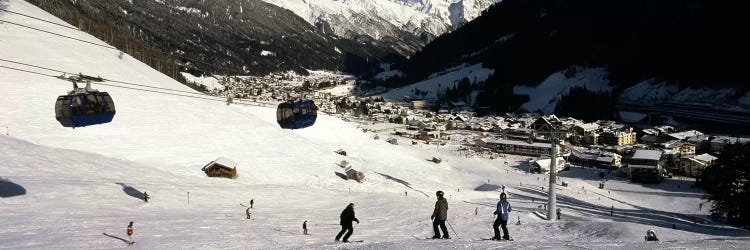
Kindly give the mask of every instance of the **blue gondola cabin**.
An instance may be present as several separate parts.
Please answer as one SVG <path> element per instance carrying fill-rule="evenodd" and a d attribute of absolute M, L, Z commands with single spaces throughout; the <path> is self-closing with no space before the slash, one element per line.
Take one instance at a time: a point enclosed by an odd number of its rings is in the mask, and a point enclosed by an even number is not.
<path fill-rule="evenodd" d="M 308 127 L 314 125 L 317 117 L 317 107 L 312 100 L 298 100 L 296 101 L 288 101 L 279 104 L 277 110 L 277 121 L 281 128 L 288 129 L 299 129 Z"/>

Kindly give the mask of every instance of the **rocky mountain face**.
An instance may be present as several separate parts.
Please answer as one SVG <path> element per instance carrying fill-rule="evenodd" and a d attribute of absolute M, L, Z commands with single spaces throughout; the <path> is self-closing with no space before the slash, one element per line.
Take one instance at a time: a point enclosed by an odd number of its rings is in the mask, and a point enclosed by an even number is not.
<path fill-rule="evenodd" d="M 259 0 L 220 0 L 206 1 L 184 0 L 113 0 L 109 1 L 91 0 L 64 1 L 48 0 L 28 0 L 32 3 L 98 37 L 111 36 L 115 39 L 104 39 L 124 51 L 129 47 L 138 46 L 152 48 L 147 54 L 156 54 L 158 58 L 178 64 L 183 70 L 233 75 L 244 74 L 259 75 L 277 71 L 295 71 L 303 74 L 308 69 L 338 70 L 355 73 L 365 70 L 368 62 L 399 53 L 390 48 L 389 43 L 355 37 L 343 38 L 321 31 L 290 11 Z"/>
<path fill-rule="evenodd" d="M 344 38 L 352 38 L 365 37 L 385 43 L 403 55 L 409 55 L 419 50 L 428 42 L 438 36 L 456 29 L 476 17 L 484 10 L 500 0 L 354 0 L 262 0 L 292 11 L 322 32 Z"/>

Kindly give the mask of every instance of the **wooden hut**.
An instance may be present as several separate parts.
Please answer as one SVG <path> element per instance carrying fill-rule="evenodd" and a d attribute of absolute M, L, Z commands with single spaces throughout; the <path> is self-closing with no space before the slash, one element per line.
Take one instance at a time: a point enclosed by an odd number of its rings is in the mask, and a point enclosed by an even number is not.
<path fill-rule="evenodd" d="M 201 168 L 209 177 L 216 177 L 237 178 L 237 172 L 236 167 L 239 165 L 234 161 L 224 157 L 220 157 Z"/>

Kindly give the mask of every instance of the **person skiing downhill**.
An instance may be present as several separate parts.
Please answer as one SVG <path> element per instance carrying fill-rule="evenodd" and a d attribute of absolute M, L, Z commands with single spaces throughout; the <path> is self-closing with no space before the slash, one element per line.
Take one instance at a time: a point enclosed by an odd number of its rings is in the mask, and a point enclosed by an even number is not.
<path fill-rule="evenodd" d="M 431 220 L 433 220 L 433 227 L 434 235 L 431 239 L 440 239 L 441 237 L 440 231 L 438 229 L 438 225 L 443 233 L 443 239 L 450 239 L 448 231 L 445 225 L 447 219 L 447 215 L 448 205 L 447 201 L 444 197 L 443 191 L 436 191 L 437 199 L 435 204 L 435 208 L 433 213 L 431 216 Z"/>
<path fill-rule="evenodd" d="M 246 210 L 246 219 L 251 219 L 251 214 L 249 206 Z"/>
<path fill-rule="evenodd" d="M 355 216 L 354 207 L 354 203 L 350 203 L 342 212 L 340 216 L 340 224 L 342 227 L 341 231 L 337 235 L 335 239 L 338 242 L 342 235 L 344 235 L 343 242 L 348 242 L 349 237 L 353 234 L 353 227 L 352 222 L 355 221 L 359 224 L 359 220 Z M 346 232 L 346 235 L 343 234 Z"/>
<path fill-rule="evenodd" d="M 150 198 L 148 194 L 146 194 L 148 193 L 144 191 L 143 196 L 144 203 L 145 201 L 147 204 Z"/>
<path fill-rule="evenodd" d="M 250 208 L 253 208 L 254 203 L 254 199 L 251 199 L 250 204 Z"/>
<path fill-rule="evenodd" d="M 303 233 L 305 235 L 309 234 L 308 233 L 307 226 L 307 220 L 305 220 L 302 225 Z"/>
<path fill-rule="evenodd" d="M 133 236 L 132 236 L 134 232 L 133 227 L 133 222 L 131 221 L 128 226 L 126 231 L 129 238 L 129 244 L 134 244 Z"/>
<path fill-rule="evenodd" d="M 511 204 L 507 201 L 507 197 L 505 193 L 501 193 L 500 200 L 497 204 L 497 210 L 493 213 L 497 216 L 493 224 L 494 236 L 491 240 L 511 240 L 507 229 L 507 222 L 509 218 L 509 214 L 512 210 Z M 498 226 L 501 227 L 503 232 L 502 238 L 501 238 Z"/>

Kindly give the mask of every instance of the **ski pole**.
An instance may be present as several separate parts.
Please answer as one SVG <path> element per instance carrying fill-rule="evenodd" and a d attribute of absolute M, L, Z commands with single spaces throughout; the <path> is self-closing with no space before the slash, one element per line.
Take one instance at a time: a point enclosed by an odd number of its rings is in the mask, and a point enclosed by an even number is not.
<path fill-rule="evenodd" d="M 461 239 L 459 235 L 458 237 L 458 235 L 450 223 L 451 222 L 446 221 L 451 229 L 458 239 Z"/>

